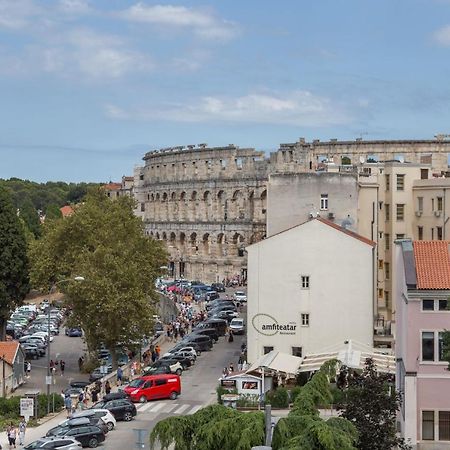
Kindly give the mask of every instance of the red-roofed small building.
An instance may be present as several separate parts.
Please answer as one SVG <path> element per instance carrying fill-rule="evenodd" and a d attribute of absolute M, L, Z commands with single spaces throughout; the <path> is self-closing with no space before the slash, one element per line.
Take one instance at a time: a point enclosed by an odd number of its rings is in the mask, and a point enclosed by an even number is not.
<path fill-rule="evenodd" d="M 450 329 L 450 241 L 421 241 L 401 240 L 396 242 L 395 252 L 397 283 L 395 294 L 396 308 L 396 351 L 397 369 L 396 377 L 397 389 L 404 394 L 404 402 L 398 416 L 402 436 L 416 449 L 450 449 L 450 374 L 447 362 L 443 360 L 443 349 L 442 332 Z"/>
<path fill-rule="evenodd" d="M 121 196 L 132 196 L 134 184 L 134 177 L 130 176 L 123 176 L 121 183 L 111 182 L 103 186 L 103 188 L 106 192 L 107 196 L 112 199 L 117 198 Z"/>
<path fill-rule="evenodd" d="M 62 207 L 61 206 L 60 211 L 61 213 L 63 218 L 70 216 L 74 213 L 74 209 L 70 205 L 66 205 Z"/>
<path fill-rule="evenodd" d="M 0 369 L 1 373 L 0 382 L 0 395 L 6 394 L 7 395 L 13 391 L 24 382 L 25 374 L 24 364 L 25 362 L 25 355 L 18 341 L 0 341 Z M 5 382 L 3 385 L 3 378 Z"/>

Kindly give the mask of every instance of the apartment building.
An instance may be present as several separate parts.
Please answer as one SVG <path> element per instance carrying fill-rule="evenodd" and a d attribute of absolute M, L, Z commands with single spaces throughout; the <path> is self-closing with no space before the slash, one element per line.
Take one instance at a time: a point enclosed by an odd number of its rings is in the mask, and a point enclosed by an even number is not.
<path fill-rule="evenodd" d="M 413 449 L 428 450 L 450 449 L 450 373 L 447 369 L 449 364 L 443 359 L 443 347 L 442 332 L 449 329 L 450 321 L 449 299 L 450 289 L 450 258 L 449 249 L 450 241 L 422 241 L 400 240 L 395 244 L 397 281 L 393 291 L 396 302 L 396 352 L 397 368 L 396 379 L 397 389 L 403 393 L 403 403 L 398 415 L 401 435 L 412 445 Z"/>

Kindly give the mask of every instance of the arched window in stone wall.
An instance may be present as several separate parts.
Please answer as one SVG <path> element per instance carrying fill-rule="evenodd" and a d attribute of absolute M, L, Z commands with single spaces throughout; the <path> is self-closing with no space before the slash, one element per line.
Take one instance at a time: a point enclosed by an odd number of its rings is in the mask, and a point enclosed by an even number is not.
<path fill-rule="evenodd" d="M 254 196 L 254 192 L 253 190 L 249 192 L 248 199 L 248 204 L 249 216 L 250 220 L 253 220 L 254 218 L 255 207 Z"/>
<path fill-rule="evenodd" d="M 155 197 L 155 201 L 159 202 L 160 200 L 160 195 L 158 192 Z"/>
<path fill-rule="evenodd" d="M 198 252 L 197 234 L 196 232 L 192 232 L 189 238 L 189 244 L 192 249 L 192 253 L 195 254 Z"/>
<path fill-rule="evenodd" d="M 162 205 L 161 206 L 161 215 L 160 219 L 164 221 L 170 220 L 169 213 L 168 196 L 167 192 L 163 192 L 161 198 Z"/>
<path fill-rule="evenodd" d="M 169 210 L 169 220 L 176 221 L 178 220 L 178 210 L 179 210 L 177 201 L 176 197 L 176 192 L 172 192 L 170 195 L 170 203 L 168 208 Z"/>
<path fill-rule="evenodd" d="M 169 238 L 170 244 L 173 245 L 176 243 L 176 234 L 173 232 L 171 232 Z"/>
<path fill-rule="evenodd" d="M 174 192 L 172 192 L 170 196 L 170 200 L 173 202 L 177 201 L 176 200 L 176 193 Z"/>
<path fill-rule="evenodd" d="M 168 233 L 164 232 L 162 234 L 162 240 L 167 241 L 167 234 Z"/>
<path fill-rule="evenodd" d="M 216 211 L 216 220 L 220 221 L 225 220 L 226 220 L 226 209 L 227 201 L 226 194 L 224 190 L 220 190 L 217 194 Z"/>
<path fill-rule="evenodd" d="M 245 238 L 239 233 L 235 233 L 233 236 L 233 252 L 234 256 L 243 257 L 244 255 L 245 246 L 244 244 Z"/>
<path fill-rule="evenodd" d="M 160 236 L 159 232 L 156 232 L 155 238 L 158 240 L 160 240 Z"/>
<path fill-rule="evenodd" d="M 238 190 L 236 190 L 233 194 L 231 207 L 227 208 L 229 209 L 229 217 L 232 219 L 244 219 L 245 217 L 245 208 L 244 197 L 242 191 Z"/>
<path fill-rule="evenodd" d="M 154 202 L 155 198 L 155 196 L 152 192 L 151 197 L 151 201 Z"/>
<path fill-rule="evenodd" d="M 186 205 L 187 196 L 185 191 L 180 192 L 180 199 L 178 207 L 178 212 L 179 220 L 181 221 L 185 221 L 187 216 L 187 203 Z"/>
<path fill-rule="evenodd" d="M 162 200 L 163 202 L 167 202 L 168 198 L 168 195 L 165 191 L 162 195 Z"/>
<path fill-rule="evenodd" d="M 205 255 L 209 255 L 210 253 L 210 235 L 209 233 L 205 233 L 202 238 L 202 253 Z"/>
<path fill-rule="evenodd" d="M 217 252 L 216 252 L 218 257 L 226 256 L 226 235 L 223 233 L 219 233 L 217 236 L 216 240 L 216 244 Z"/>
<path fill-rule="evenodd" d="M 196 222 L 197 220 L 197 204 L 198 196 L 197 191 L 194 190 L 191 194 L 190 200 L 191 200 L 189 207 L 189 213 L 188 211 L 189 216 L 189 220 Z"/>
<path fill-rule="evenodd" d="M 181 232 L 179 238 L 179 242 L 181 247 L 184 247 L 186 242 L 186 236 L 184 232 Z"/>
<path fill-rule="evenodd" d="M 211 200 L 211 195 L 210 191 L 205 191 L 203 195 L 204 206 L 203 210 L 204 212 L 203 219 L 207 221 L 210 220 L 213 215 Z"/>

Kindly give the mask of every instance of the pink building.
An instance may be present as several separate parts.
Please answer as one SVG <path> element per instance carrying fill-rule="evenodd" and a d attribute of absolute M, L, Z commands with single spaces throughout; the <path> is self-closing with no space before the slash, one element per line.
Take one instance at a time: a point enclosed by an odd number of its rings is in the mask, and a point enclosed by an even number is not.
<path fill-rule="evenodd" d="M 396 305 L 396 345 L 397 373 L 396 379 L 397 387 L 404 395 L 404 404 L 399 414 L 400 430 L 403 437 L 416 449 L 450 449 L 450 371 L 447 370 L 448 364 L 442 360 L 442 346 L 441 333 L 445 330 L 450 330 L 450 291 L 450 241 L 420 241 L 400 240 L 396 246 L 396 277 L 395 295 Z"/>

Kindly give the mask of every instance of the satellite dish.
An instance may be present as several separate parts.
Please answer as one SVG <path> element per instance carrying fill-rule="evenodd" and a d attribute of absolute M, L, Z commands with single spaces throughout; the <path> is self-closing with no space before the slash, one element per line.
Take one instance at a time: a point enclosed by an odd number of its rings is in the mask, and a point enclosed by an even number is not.
<path fill-rule="evenodd" d="M 362 154 L 359 158 L 361 164 L 364 164 L 365 162 L 365 158 Z"/>

